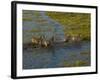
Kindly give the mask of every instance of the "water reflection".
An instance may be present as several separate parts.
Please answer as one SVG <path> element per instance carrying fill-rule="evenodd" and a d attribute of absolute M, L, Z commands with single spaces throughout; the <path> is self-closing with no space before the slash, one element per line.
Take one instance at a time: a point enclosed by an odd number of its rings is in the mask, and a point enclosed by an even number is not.
<path fill-rule="evenodd" d="M 75 61 L 81 60 L 87 62 L 86 65 L 87 66 L 91 65 L 90 64 L 90 55 L 84 55 L 84 56 L 80 54 L 81 52 L 86 51 L 86 52 L 89 51 L 90 45 L 90 43 L 88 42 L 81 42 L 79 46 L 79 44 L 73 44 L 73 43 L 69 45 L 69 44 L 64 45 L 66 44 L 60 45 L 62 44 L 55 44 L 53 47 L 49 48 L 40 48 L 26 49 L 22 51 L 24 51 L 23 58 L 23 68 L 26 69 L 42 68 L 48 68 L 63 67 L 68 67 L 63 64 L 66 62 L 71 64 L 69 65 L 73 65 Z"/>
<path fill-rule="evenodd" d="M 73 42 L 75 43 L 61 43 L 53 44 L 53 46 L 48 48 L 39 47 L 37 48 L 29 47 L 26 49 L 27 48 L 23 48 L 23 69 L 29 69 L 44 68 L 48 68 L 63 67 L 67 67 L 72 66 L 70 67 L 79 66 L 89 66 L 90 64 L 90 42 L 83 42 L 77 43 Z M 47 40 L 53 36 L 57 39 L 55 40 L 59 42 L 63 40 L 64 40 L 64 33 L 62 25 L 59 24 L 59 23 L 45 15 L 45 12 L 41 11 L 37 13 L 34 11 L 26 11 L 23 15 L 24 19 L 25 18 L 23 22 L 23 44 L 26 43 L 30 43 L 33 36 L 35 37 L 35 36 L 37 37 L 43 35 L 45 35 Z"/>

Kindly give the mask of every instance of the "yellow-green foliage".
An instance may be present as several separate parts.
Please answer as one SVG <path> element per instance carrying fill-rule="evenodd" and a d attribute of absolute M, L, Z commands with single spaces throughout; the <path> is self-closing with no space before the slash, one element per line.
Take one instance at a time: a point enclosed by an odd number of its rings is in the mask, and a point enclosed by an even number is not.
<path fill-rule="evenodd" d="M 67 13 L 61 12 L 47 12 L 46 14 L 50 17 L 55 20 L 61 24 L 62 24 L 64 31 L 65 35 L 69 34 L 69 35 L 73 36 L 79 34 L 81 34 L 83 40 L 89 40 L 90 38 L 90 25 L 91 27 L 90 22 L 90 14 L 88 13 L 71 13 L 65 12 Z"/>
<path fill-rule="evenodd" d="M 84 66 L 88 63 L 86 61 L 78 60 L 73 64 L 76 66 Z"/>
<path fill-rule="evenodd" d="M 32 18 L 29 17 L 25 18 L 24 16 L 23 21 L 32 21 Z"/>
<path fill-rule="evenodd" d="M 39 18 L 40 14 L 39 11 L 34 11 L 28 10 L 24 10 L 23 13 L 23 19 L 22 17 L 23 21 L 32 21 L 34 19 L 32 17 L 34 16 L 38 18 Z"/>
<path fill-rule="evenodd" d="M 82 55 L 90 55 L 90 51 L 84 51 L 79 53 Z"/>
<path fill-rule="evenodd" d="M 71 63 L 64 61 L 63 65 L 66 67 L 75 67 L 84 66 L 88 66 L 88 63 L 85 61 L 80 60 L 76 60 L 75 62 L 71 64 Z"/>

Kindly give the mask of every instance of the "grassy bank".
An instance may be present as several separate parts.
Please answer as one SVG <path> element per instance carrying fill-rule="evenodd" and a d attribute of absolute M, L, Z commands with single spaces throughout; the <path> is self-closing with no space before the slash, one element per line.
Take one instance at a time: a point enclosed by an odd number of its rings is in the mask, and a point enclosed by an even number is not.
<path fill-rule="evenodd" d="M 66 13 L 62 12 L 64 13 L 60 12 L 46 12 L 46 16 L 47 15 L 51 18 L 55 20 L 60 23 L 63 27 L 65 35 L 69 35 L 74 36 L 80 34 L 81 34 L 82 38 L 82 40 L 90 40 L 90 14 L 86 13 Z"/>

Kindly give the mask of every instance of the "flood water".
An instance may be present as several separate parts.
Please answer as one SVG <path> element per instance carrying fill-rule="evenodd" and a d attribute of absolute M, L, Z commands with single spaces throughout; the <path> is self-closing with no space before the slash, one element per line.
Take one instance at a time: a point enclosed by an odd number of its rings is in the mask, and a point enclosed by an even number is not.
<path fill-rule="evenodd" d="M 54 46 L 47 48 L 41 48 L 43 47 L 35 48 L 31 48 L 23 49 L 23 69 L 28 69 L 49 68 L 65 67 L 69 67 L 72 66 L 70 67 L 81 66 L 90 66 L 90 42 L 88 41 L 81 41 L 83 42 L 73 43 L 74 42 L 70 43 L 57 43 L 52 45 Z M 44 12 L 41 12 L 41 16 L 37 18 L 36 16 L 32 16 L 33 20 L 31 21 L 23 21 L 23 44 L 29 42 L 31 42 L 31 39 L 33 35 L 36 36 L 44 35 L 45 34 L 47 38 L 49 38 L 53 35 L 55 34 L 53 33 L 56 28 L 58 28 L 56 34 L 60 35 L 60 39 L 63 39 L 64 37 L 63 29 L 61 29 L 61 25 L 48 17 L 47 15 L 46 17 Z M 45 29 L 47 30 L 50 26 L 50 32 L 46 31 L 48 32 L 38 33 L 40 32 L 36 33 L 36 32 L 34 33 L 30 31 L 33 29 Z M 39 20 L 44 20 L 39 22 L 38 22 Z M 41 26 L 42 25 L 44 26 Z"/>
<path fill-rule="evenodd" d="M 90 47 L 90 43 L 88 42 L 82 42 L 80 43 L 76 43 L 72 44 L 74 43 L 66 44 L 65 43 L 59 44 L 55 44 L 53 47 L 49 48 L 37 48 L 24 50 L 23 55 L 23 68 L 26 69 L 42 68 L 49 68 L 62 67 L 66 67 L 68 66 L 64 65 L 65 62 L 66 64 L 66 62 L 71 65 L 72 65 L 77 61 L 82 61 L 86 62 L 85 66 L 89 66 L 90 64 L 90 55 L 89 53 L 85 54 L 82 54 L 82 52 L 89 52 Z"/>

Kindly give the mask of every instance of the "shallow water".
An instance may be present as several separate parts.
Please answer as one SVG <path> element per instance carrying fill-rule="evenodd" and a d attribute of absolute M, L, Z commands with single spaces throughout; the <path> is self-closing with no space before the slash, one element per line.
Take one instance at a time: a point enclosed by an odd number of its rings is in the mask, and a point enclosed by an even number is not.
<path fill-rule="evenodd" d="M 23 21 L 23 43 L 26 43 L 31 41 L 32 36 L 38 37 L 41 36 L 45 35 L 46 39 L 51 39 L 49 38 L 56 37 L 54 38 L 58 40 L 56 41 L 60 41 L 64 40 L 64 33 L 62 25 L 59 25 L 61 24 L 57 22 L 46 15 L 45 12 L 41 11 L 37 13 L 41 14 L 39 16 L 33 15 L 31 16 L 32 20 L 33 21 Z M 37 32 L 32 31 L 32 30 L 36 30 Z M 33 13 L 34 15 L 34 12 Z M 57 39 L 58 38 L 60 39 Z"/>
<path fill-rule="evenodd" d="M 23 49 L 23 69 L 45 68 L 49 68 L 64 67 L 68 67 L 72 66 L 70 67 L 81 66 L 90 66 L 90 42 L 84 41 L 83 42 L 73 43 L 59 43 L 55 44 L 51 47 L 47 48 L 33 48 Z M 57 22 L 51 19 L 47 16 L 46 16 L 44 12 L 40 12 L 41 15 L 39 16 L 31 15 L 31 16 L 33 20 L 31 21 L 23 21 L 23 44 L 26 43 L 31 42 L 32 36 L 37 36 L 46 35 L 46 38 L 50 38 L 51 37 L 55 34 L 57 34 L 58 35 L 60 39 L 58 40 L 60 40 L 64 38 L 64 33 L 61 25 Z M 40 31 L 40 32 L 32 32 L 30 31 L 34 29 L 36 30 L 39 29 Z M 46 30 L 48 31 L 42 32 L 41 31 L 41 30 Z M 49 28 L 50 30 L 49 32 L 48 30 Z M 31 13 L 34 14 L 34 13 L 35 12 Z"/>
<path fill-rule="evenodd" d="M 87 62 L 85 66 L 89 66 L 90 64 L 90 55 L 89 53 L 85 54 L 80 54 L 83 52 L 89 52 L 90 47 L 90 43 L 88 42 L 82 42 L 80 43 L 61 44 L 55 44 L 53 47 L 49 48 L 35 48 L 31 49 L 23 50 L 24 51 L 23 56 L 23 68 L 26 69 L 42 68 L 48 68 L 63 67 L 67 67 L 67 66 L 63 64 L 66 63 L 66 62 L 70 64 L 71 65 L 73 65 L 75 61 L 81 61 L 79 60 L 86 62 Z"/>

